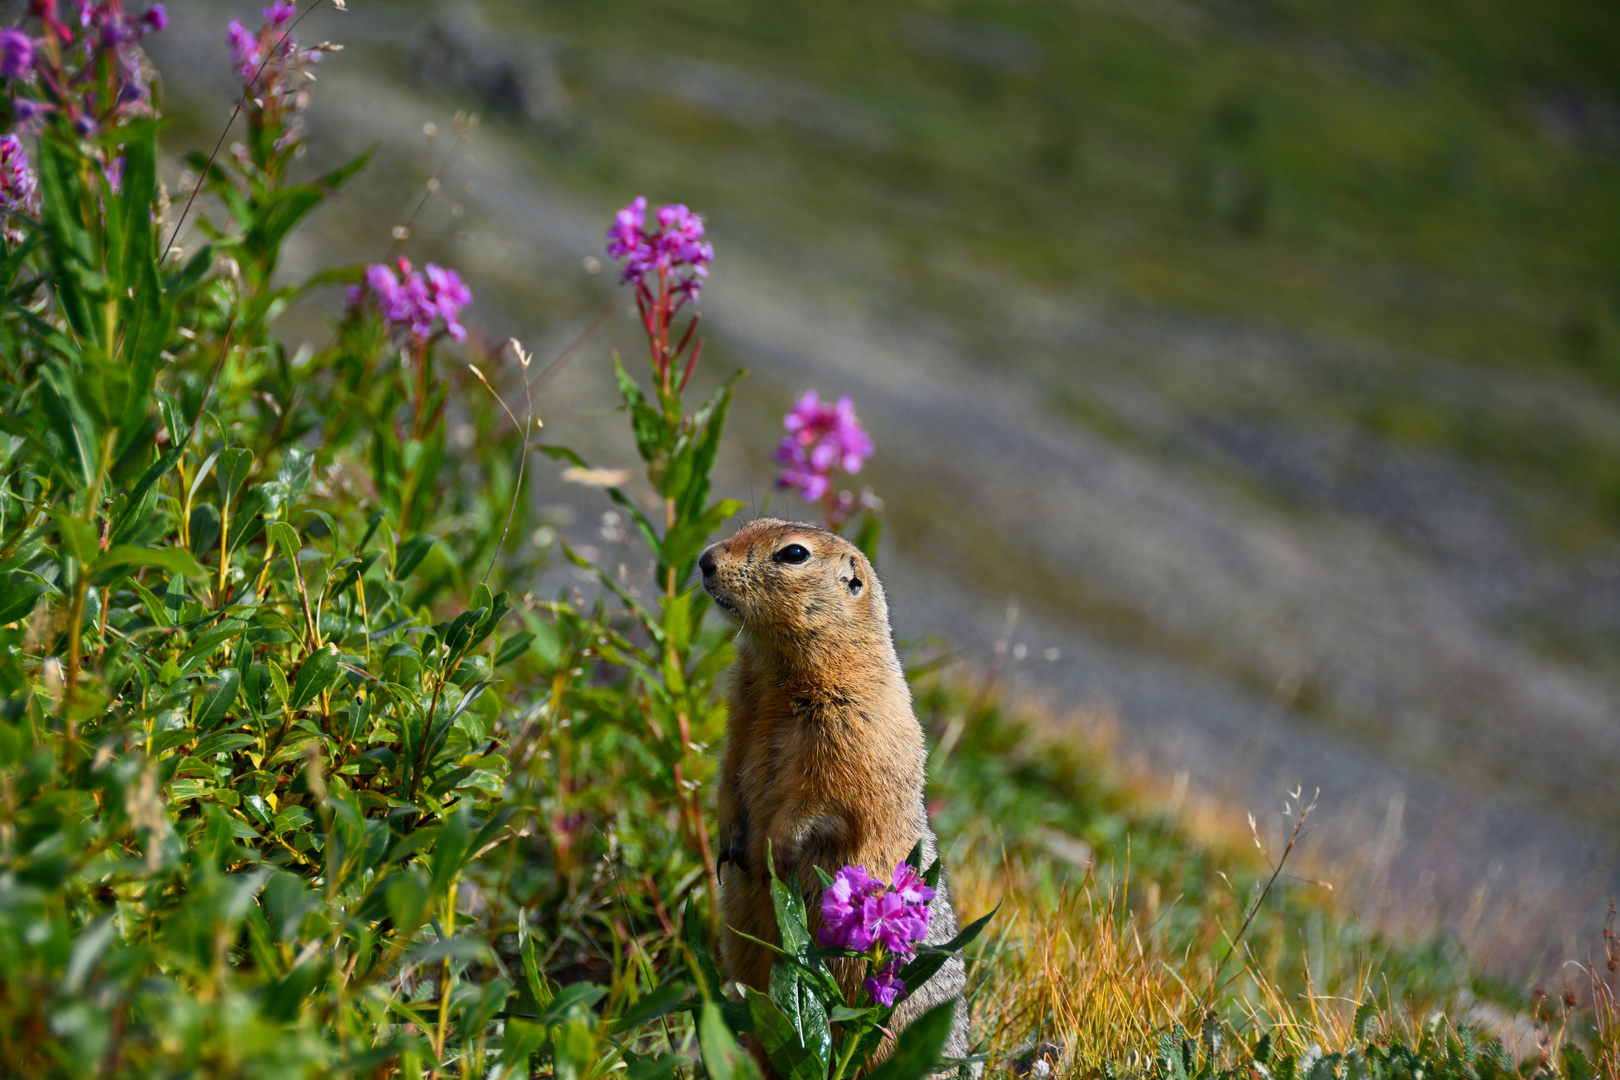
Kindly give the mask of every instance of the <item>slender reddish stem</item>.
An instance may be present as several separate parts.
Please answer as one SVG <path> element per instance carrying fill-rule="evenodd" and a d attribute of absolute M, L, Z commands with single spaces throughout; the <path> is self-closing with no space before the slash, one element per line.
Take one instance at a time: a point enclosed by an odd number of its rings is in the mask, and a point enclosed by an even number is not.
<path fill-rule="evenodd" d="M 689 359 L 679 386 L 679 392 L 684 393 L 688 381 L 701 355 L 705 343 L 704 339 L 699 339 Z"/>

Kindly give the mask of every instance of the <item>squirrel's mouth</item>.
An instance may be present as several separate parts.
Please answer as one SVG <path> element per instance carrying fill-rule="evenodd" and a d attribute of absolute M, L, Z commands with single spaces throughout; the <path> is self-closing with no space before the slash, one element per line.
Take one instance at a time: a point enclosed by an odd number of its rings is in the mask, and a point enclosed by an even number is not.
<path fill-rule="evenodd" d="M 718 607 L 740 621 L 743 615 L 737 605 L 706 581 L 703 586 Z"/>

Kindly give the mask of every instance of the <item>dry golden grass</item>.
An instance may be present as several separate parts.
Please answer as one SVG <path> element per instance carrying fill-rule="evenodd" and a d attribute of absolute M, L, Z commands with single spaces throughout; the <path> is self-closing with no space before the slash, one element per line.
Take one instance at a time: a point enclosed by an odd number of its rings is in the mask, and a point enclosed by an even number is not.
<path fill-rule="evenodd" d="M 1148 1045 L 1154 1033 L 1184 1019 L 1195 1006 L 1187 984 L 1137 932 L 1136 920 L 1121 909 L 1117 893 L 1099 894 L 1093 879 L 1079 885 L 1041 883 L 1034 872 L 1011 861 L 968 858 L 957 875 L 958 902 L 966 911 L 983 911 L 1001 902 L 1000 931 L 986 947 L 973 997 L 977 1026 L 991 1053 L 1002 1057 L 1037 1038 L 1066 1048 L 1065 1063 L 1078 1072 L 1088 1071 L 1107 1059 L 1121 1060 Z"/>
<path fill-rule="evenodd" d="M 1211 1011 L 1222 1023 L 1228 1048 L 1249 1047 L 1264 1033 L 1278 1054 L 1341 1053 L 1352 1045 L 1358 1005 L 1377 1005 L 1379 1031 L 1408 1045 L 1454 1033 L 1461 1023 L 1487 1036 L 1499 1034 L 1518 1060 L 1555 1062 L 1572 1039 L 1592 1050 L 1592 1080 L 1620 1080 L 1620 1024 L 1613 1003 L 1614 968 L 1597 977 L 1590 997 L 1545 1016 L 1528 1011 L 1517 992 L 1481 989 L 1456 954 L 1416 935 L 1385 935 L 1359 925 L 1348 899 L 1321 880 L 1334 872 L 1289 846 L 1290 826 L 1302 812 L 1297 792 L 1289 812 L 1259 824 L 1230 802 L 1191 791 L 1185 777 L 1167 777 L 1116 752 L 1114 718 L 1105 711 L 1056 711 L 1039 700 L 1019 699 L 956 673 L 920 687 L 919 702 L 939 741 L 933 766 L 943 794 L 975 809 L 951 822 L 949 859 L 957 910 L 970 919 L 1002 905 L 981 941 L 969 988 L 976 1030 L 994 1075 L 1038 1043 L 1062 1048 L 1050 1058 L 1057 1076 L 1097 1076 L 1106 1061 L 1130 1070 L 1148 1065 L 1161 1035 L 1179 1026 L 1196 1033 Z M 1604 960 L 1620 969 L 1620 938 L 1610 928 Z M 1287 876 L 1268 894 L 1265 887 L 1284 856 Z M 1057 803 L 1076 813 L 1042 817 Z"/>
<path fill-rule="evenodd" d="M 1156 931 L 1143 912 L 1130 910 L 1121 898 L 1130 892 L 1128 882 L 1105 888 L 1094 876 L 1056 881 L 1036 867 L 1003 856 L 999 861 L 970 852 L 955 875 L 958 903 L 965 912 L 987 911 L 1000 902 L 999 931 L 986 943 L 971 994 L 977 1031 L 995 1062 L 1038 1041 L 1062 1047 L 1059 1075 L 1090 1075 L 1106 1060 L 1131 1064 L 1150 1052 L 1157 1035 L 1178 1025 L 1197 1031 L 1211 993 L 1211 944 L 1224 950 L 1222 931 L 1212 918 L 1178 941 Z M 1270 1031 L 1276 1045 L 1296 1052 L 1311 1044 L 1336 1048 L 1347 1043 L 1355 1001 L 1308 991 L 1302 995 L 1289 994 L 1253 963 L 1241 964 L 1235 955 L 1226 974 L 1236 976 L 1221 997 L 1224 1015 L 1251 1033 Z"/>

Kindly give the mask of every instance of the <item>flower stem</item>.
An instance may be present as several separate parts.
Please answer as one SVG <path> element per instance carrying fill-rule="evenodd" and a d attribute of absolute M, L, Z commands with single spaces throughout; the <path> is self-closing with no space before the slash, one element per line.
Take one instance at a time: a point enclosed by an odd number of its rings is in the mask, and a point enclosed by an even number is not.
<path fill-rule="evenodd" d="M 838 1060 L 829 1076 L 828 1080 L 842 1080 L 850 1064 L 856 1050 L 861 1040 L 861 1034 L 852 1032 L 846 1035 Z"/>

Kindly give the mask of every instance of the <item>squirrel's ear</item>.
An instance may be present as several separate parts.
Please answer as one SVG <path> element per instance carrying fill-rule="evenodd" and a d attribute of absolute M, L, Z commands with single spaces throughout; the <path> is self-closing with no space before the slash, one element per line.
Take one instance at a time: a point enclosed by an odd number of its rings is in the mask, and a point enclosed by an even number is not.
<path fill-rule="evenodd" d="M 860 567 L 856 558 L 852 556 L 848 561 L 848 571 L 846 575 L 841 575 L 841 580 L 845 580 L 851 596 L 859 596 L 864 584 L 860 576 Z"/>

